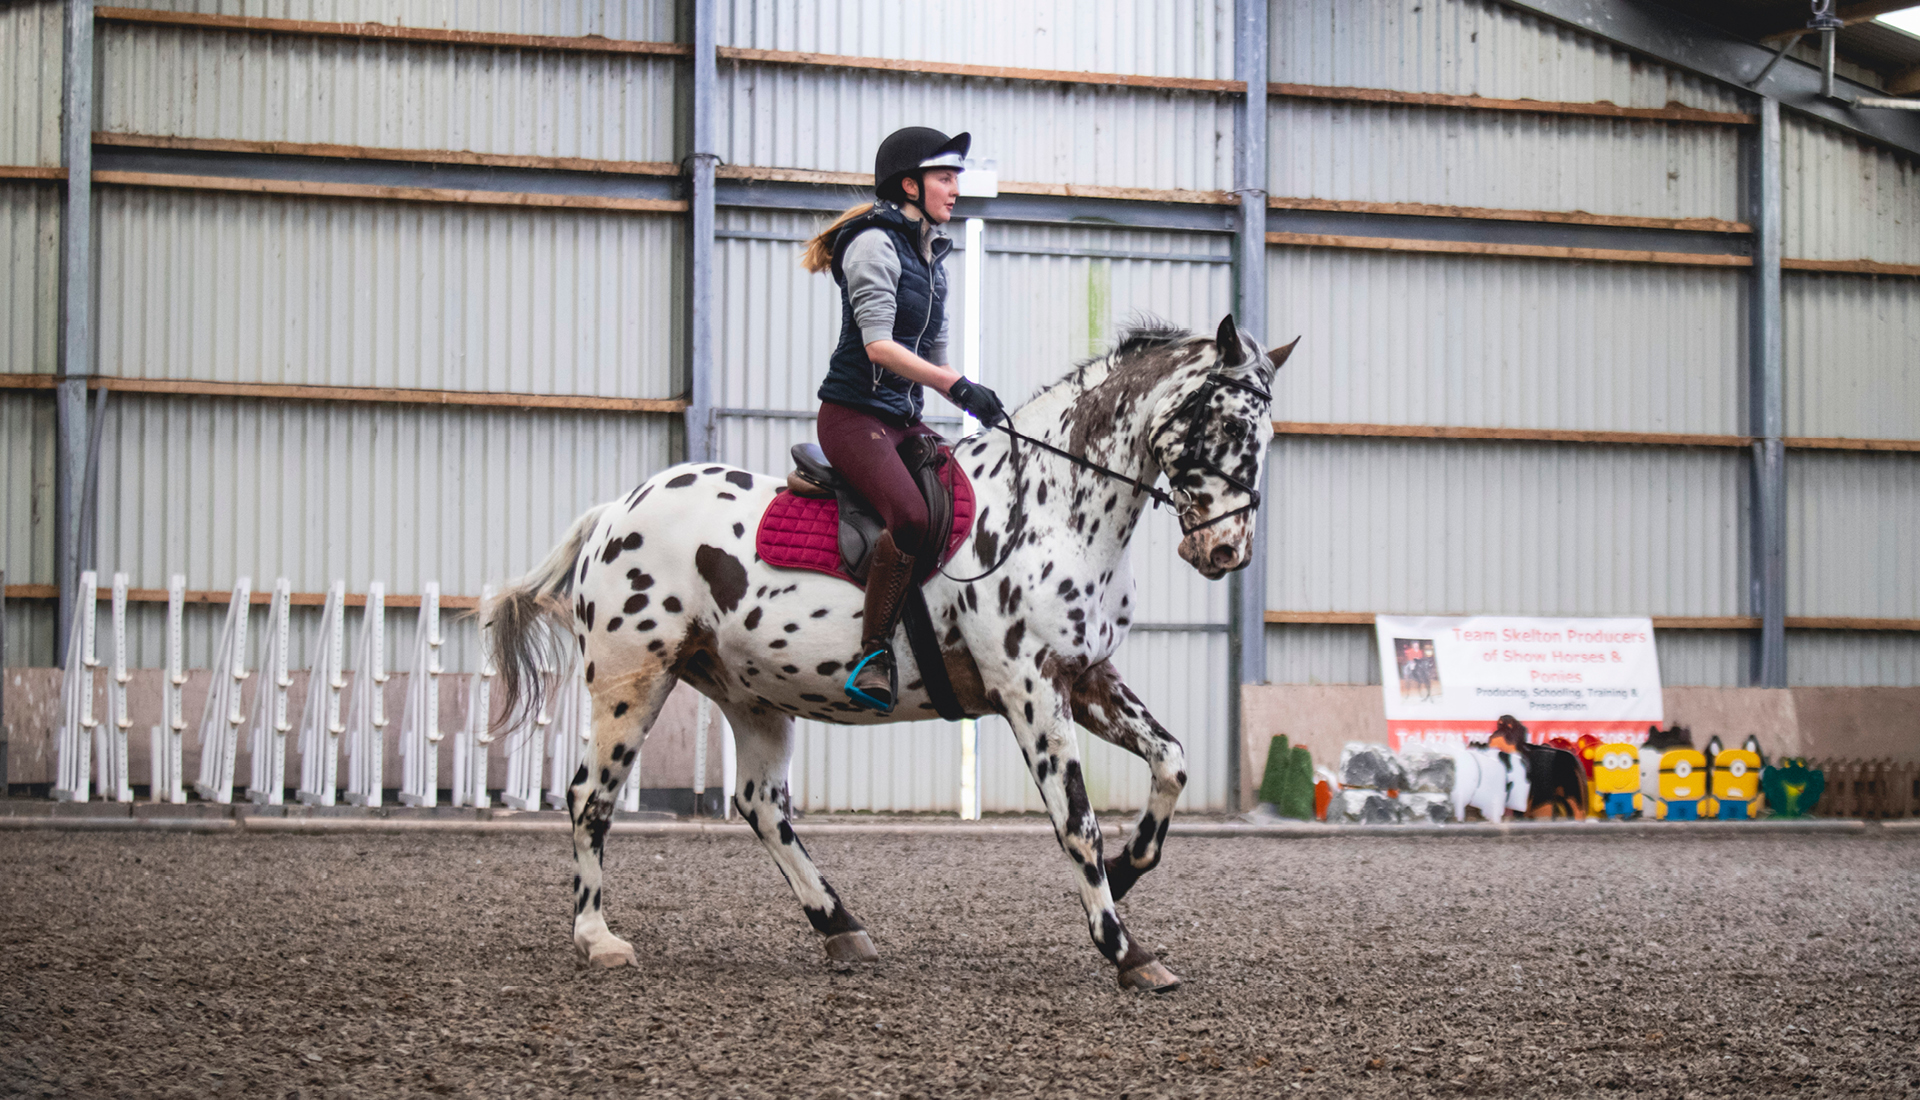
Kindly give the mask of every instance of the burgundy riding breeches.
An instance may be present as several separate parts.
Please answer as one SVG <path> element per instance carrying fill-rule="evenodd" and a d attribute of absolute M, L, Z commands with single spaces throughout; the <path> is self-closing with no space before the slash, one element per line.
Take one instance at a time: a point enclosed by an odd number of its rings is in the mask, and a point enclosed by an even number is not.
<path fill-rule="evenodd" d="M 922 549 L 929 523 L 927 507 L 919 486 L 896 451 L 899 444 L 915 434 L 943 438 L 923 423 L 907 428 L 896 427 L 870 414 L 832 402 L 822 402 L 818 419 L 818 436 L 821 449 L 836 472 L 873 504 L 902 552 L 917 555 Z"/>

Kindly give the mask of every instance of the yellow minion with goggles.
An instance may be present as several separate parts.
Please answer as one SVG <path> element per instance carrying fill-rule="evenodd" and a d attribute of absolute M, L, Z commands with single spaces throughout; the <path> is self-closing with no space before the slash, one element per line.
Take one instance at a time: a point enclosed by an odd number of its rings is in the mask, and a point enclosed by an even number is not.
<path fill-rule="evenodd" d="M 1710 805 L 1701 807 L 1720 820 L 1750 820 L 1757 816 L 1760 779 L 1763 762 L 1757 738 L 1750 735 L 1739 749 L 1723 749 L 1717 736 L 1709 742 L 1706 757 L 1711 762 Z"/>
<path fill-rule="evenodd" d="M 1659 800 L 1655 807 L 1656 816 L 1666 821 L 1698 821 L 1700 804 L 1707 798 L 1709 773 L 1706 755 L 1689 747 L 1669 749 L 1659 757 L 1658 790 Z"/>
<path fill-rule="evenodd" d="M 1630 817 L 1641 809 L 1639 746 L 1627 743 L 1588 745 L 1582 752 L 1593 764 L 1591 794 L 1591 813 L 1610 819 Z"/>

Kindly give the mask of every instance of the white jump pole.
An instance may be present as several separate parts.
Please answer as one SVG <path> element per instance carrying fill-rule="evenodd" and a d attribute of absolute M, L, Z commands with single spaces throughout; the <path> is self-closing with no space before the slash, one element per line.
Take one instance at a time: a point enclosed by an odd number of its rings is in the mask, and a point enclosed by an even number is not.
<path fill-rule="evenodd" d="M 93 711 L 94 671 L 98 664 L 95 654 L 95 634 L 97 615 L 97 573 L 85 570 L 81 575 L 74 608 L 62 685 L 63 719 L 57 743 L 56 782 L 51 794 L 54 800 L 84 802 L 90 798 L 91 752 L 96 721 Z"/>
<path fill-rule="evenodd" d="M 182 702 L 182 690 L 186 682 L 183 647 L 184 575 L 175 574 L 169 578 L 167 632 L 167 653 L 162 684 L 162 722 L 151 729 L 151 798 L 157 803 L 183 804 L 186 800 L 183 784 L 182 760 L 185 725 Z"/>
<path fill-rule="evenodd" d="M 301 779 L 295 795 L 299 803 L 327 807 L 335 804 L 340 737 L 345 728 L 341 723 L 341 700 L 344 687 L 344 612 L 345 582 L 337 579 L 329 590 L 320 623 L 316 629 L 302 720 L 297 743 L 301 758 Z"/>
<path fill-rule="evenodd" d="M 452 805 L 486 808 L 491 804 L 488 793 L 488 746 L 494 741 L 489 728 L 491 713 L 491 682 L 495 674 L 491 653 L 491 631 L 486 619 L 495 592 L 491 586 L 483 586 L 479 602 L 480 669 L 470 678 L 466 719 L 462 730 L 455 735 L 453 764 Z"/>
<path fill-rule="evenodd" d="M 286 735 L 292 728 L 287 720 L 288 690 L 291 684 L 289 651 L 290 615 L 290 585 L 285 577 L 276 579 L 270 609 L 265 651 L 260 667 L 265 676 L 257 687 L 249 733 L 251 777 L 246 797 L 256 805 L 283 805 L 286 763 Z"/>
<path fill-rule="evenodd" d="M 355 654 L 355 673 L 346 729 L 349 775 L 346 798 L 349 804 L 380 807 L 383 795 L 383 775 L 386 720 L 383 693 L 388 678 L 384 661 L 384 586 L 379 582 L 372 582 L 366 598 L 361 632 Z"/>
<path fill-rule="evenodd" d="M 248 676 L 245 659 L 251 596 L 250 577 L 241 577 L 232 591 L 222 635 L 212 666 L 208 696 L 200 727 L 200 768 L 195 790 L 203 800 L 224 804 L 231 803 L 239 730 L 245 721 L 242 687 Z"/>
<path fill-rule="evenodd" d="M 128 579 L 125 573 L 115 573 L 113 579 L 111 624 L 113 652 L 107 688 L 108 721 L 95 727 L 98 788 L 103 797 L 120 802 L 132 802 L 133 796 L 129 772 L 129 733 L 132 723 L 128 714 L 127 689 L 126 616 Z"/>
<path fill-rule="evenodd" d="M 441 633 L 438 582 L 427 582 L 422 593 L 417 624 L 413 664 L 410 671 L 401 735 L 403 785 L 399 800 L 404 805 L 430 808 L 437 805 L 439 745 L 443 738 L 439 725 L 439 689 Z"/>

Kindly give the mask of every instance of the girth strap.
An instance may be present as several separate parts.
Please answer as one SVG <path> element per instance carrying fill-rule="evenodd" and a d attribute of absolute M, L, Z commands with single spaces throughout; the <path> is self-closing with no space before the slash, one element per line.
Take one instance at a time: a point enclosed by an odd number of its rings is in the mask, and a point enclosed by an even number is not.
<path fill-rule="evenodd" d="M 937 713 L 945 720 L 956 721 L 966 717 L 952 685 L 922 587 L 915 585 L 908 590 L 902 609 L 902 623 L 925 689 Z"/>

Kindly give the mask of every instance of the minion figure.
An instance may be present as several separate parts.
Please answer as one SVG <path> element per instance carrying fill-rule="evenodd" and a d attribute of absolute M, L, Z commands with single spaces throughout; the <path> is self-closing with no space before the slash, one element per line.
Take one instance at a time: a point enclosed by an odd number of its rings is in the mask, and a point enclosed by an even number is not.
<path fill-rule="evenodd" d="M 1717 819 L 1722 820 L 1750 820 L 1754 818 L 1763 762 L 1756 737 L 1750 735 L 1742 747 L 1737 749 L 1722 749 L 1717 736 L 1708 745 L 1708 757 L 1712 761 L 1710 787 L 1712 800 L 1717 808 Z"/>
<path fill-rule="evenodd" d="M 1632 817 L 1641 807 L 1639 747 L 1633 744 L 1612 743 L 1588 746 L 1582 753 L 1593 765 L 1591 794 L 1593 814 L 1611 819 Z"/>
<path fill-rule="evenodd" d="M 1658 801 L 1655 807 L 1656 816 L 1668 821 L 1698 821 L 1700 802 L 1707 796 L 1708 770 L 1704 754 L 1691 748 L 1670 749 L 1659 757 L 1658 774 Z"/>

